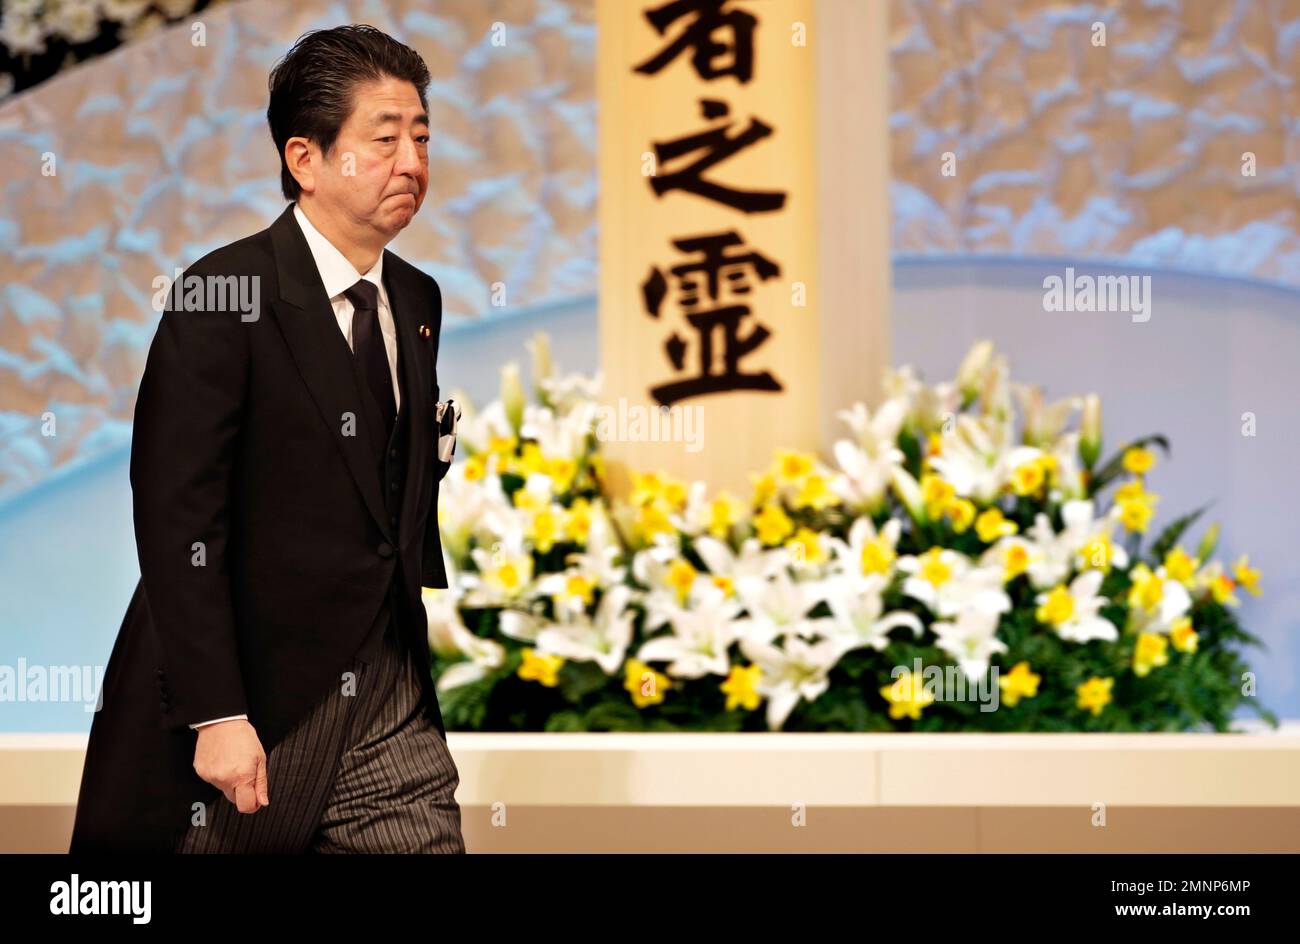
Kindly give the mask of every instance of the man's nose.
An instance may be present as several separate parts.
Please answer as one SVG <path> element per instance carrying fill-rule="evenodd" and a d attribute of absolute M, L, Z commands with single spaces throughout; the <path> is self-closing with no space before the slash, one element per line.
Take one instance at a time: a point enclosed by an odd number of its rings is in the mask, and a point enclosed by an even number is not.
<path fill-rule="evenodd" d="M 404 137 L 399 144 L 393 174 L 398 175 L 407 175 L 417 180 L 421 173 L 423 167 L 417 143 L 412 139 Z"/>

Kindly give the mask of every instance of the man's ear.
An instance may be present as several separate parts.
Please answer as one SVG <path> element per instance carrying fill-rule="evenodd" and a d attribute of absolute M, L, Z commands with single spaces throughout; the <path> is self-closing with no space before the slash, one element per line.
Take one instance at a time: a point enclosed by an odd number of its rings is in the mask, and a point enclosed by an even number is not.
<path fill-rule="evenodd" d="M 312 145 L 308 138 L 301 136 L 290 137 L 285 146 L 285 159 L 287 167 L 297 182 L 302 191 L 312 193 L 315 189 L 315 167 L 312 160 Z"/>

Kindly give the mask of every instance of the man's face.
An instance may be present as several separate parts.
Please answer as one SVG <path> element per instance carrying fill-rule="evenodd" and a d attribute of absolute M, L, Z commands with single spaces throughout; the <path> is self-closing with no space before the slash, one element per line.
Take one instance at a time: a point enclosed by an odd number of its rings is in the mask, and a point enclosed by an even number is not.
<path fill-rule="evenodd" d="M 410 223 L 423 201 L 428 185 L 428 118 L 412 83 L 385 76 L 382 80 L 358 84 L 354 91 L 354 105 L 316 179 L 315 195 L 358 228 L 372 228 L 387 241 Z"/>

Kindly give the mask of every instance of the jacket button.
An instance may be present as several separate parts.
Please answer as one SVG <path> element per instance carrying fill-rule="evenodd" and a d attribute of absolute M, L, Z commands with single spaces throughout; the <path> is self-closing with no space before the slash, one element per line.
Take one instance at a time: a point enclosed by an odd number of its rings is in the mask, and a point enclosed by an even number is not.
<path fill-rule="evenodd" d="M 398 458 L 398 450 L 394 448 L 390 450 L 390 457 L 394 458 Z"/>
<path fill-rule="evenodd" d="M 387 543 L 382 543 L 376 548 L 378 555 L 384 558 L 389 558 L 393 556 L 393 549 L 391 545 Z"/>

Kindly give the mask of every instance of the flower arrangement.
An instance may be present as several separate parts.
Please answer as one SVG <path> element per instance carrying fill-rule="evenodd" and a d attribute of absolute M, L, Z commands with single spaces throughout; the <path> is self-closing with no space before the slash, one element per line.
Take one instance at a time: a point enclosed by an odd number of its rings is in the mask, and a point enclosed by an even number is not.
<path fill-rule="evenodd" d="M 1102 462 L 1100 403 L 1096 395 L 1045 403 L 1040 389 L 1011 384 L 1006 362 L 986 341 L 970 350 L 953 381 L 927 386 L 910 367 L 888 372 L 883 401 L 874 411 L 860 403 L 840 413 L 850 434 L 833 445 L 833 466 L 814 455 L 780 450 L 744 498 L 654 473 L 636 474 L 629 497 L 613 502 L 605 489 L 599 443 L 599 379 L 554 374 L 545 335 L 532 339 L 536 402 L 527 402 L 516 364 L 505 366 L 501 397 L 480 411 L 461 399 L 460 460 L 441 484 L 439 514 L 450 588 L 423 591 L 440 703 L 449 728 L 470 730 L 625 731 L 1225 731 L 1243 701 L 1275 727 L 1276 719 L 1253 699 L 1239 647 L 1256 643 L 1233 614 L 1243 593 L 1258 594 L 1260 576 L 1244 556 L 1229 565 L 1215 559 L 1217 526 L 1186 544 L 1199 511 L 1148 535 L 1158 497 L 1147 485 L 1166 440 L 1147 436 Z"/>
<path fill-rule="evenodd" d="M 34 86 L 76 63 L 104 54 L 123 43 L 139 40 L 156 31 L 225 0 L 6 0 L 0 7 L 0 99 Z"/>

